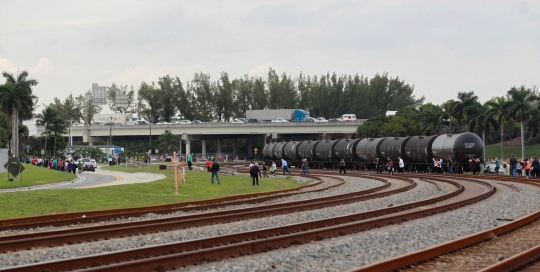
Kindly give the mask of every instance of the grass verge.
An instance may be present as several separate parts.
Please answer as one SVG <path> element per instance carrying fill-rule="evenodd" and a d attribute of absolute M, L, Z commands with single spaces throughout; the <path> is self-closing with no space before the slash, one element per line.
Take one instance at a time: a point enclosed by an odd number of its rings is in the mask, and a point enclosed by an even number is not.
<path fill-rule="evenodd" d="M 55 183 L 63 181 L 67 181 L 72 180 L 76 178 L 76 174 L 71 174 L 61 171 L 53 170 L 46 168 L 42 167 L 38 167 L 34 165 L 30 164 L 23 164 L 25 169 L 22 173 L 22 182 L 19 182 L 16 177 L 13 181 L 9 181 L 5 179 L 6 174 L 4 172 L 0 183 L 0 189 L 4 189 L 22 187 L 32 186 Z"/>
<path fill-rule="evenodd" d="M 0 193 L 0 204 L 3 208 L 0 219 L 4 219 L 40 215 L 56 213 L 79 212 L 83 211 L 148 206 L 214 198 L 259 192 L 277 191 L 297 187 L 301 185 L 296 179 L 289 177 L 275 177 L 258 179 L 260 186 L 252 186 L 252 181 L 247 175 L 227 176 L 221 173 L 220 178 L 222 184 L 210 184 L 211 177 L 209 173 L 200 171 L 186 171 L 187 184 L 179 183 L 179 194 L 175 195 L 174 175 L 172 170 L 158 170 L 158 165 L 154 165 L 142 169 L 128 168 L 127 172 L 135 173 L 140 172 L 160 173 L 166 175 L 165 179 L 153 182 L 83 189 L 65 189 L 22 192 Z M 125 167 L 119 166 L 106 167 L 107 170 L 126 171 Z"/>

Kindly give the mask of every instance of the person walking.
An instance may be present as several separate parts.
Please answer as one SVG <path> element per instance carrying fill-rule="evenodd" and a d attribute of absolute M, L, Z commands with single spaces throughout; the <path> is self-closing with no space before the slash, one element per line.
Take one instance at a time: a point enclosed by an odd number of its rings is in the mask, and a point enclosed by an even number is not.
<path fill-rule="evenodd" d="M 287 160 L 282 159 L 282 163 L 283 175 L 286 175 L 286 173 L 292 174 L 291 173 L 289 170 L 288 165 L 286 161 Z"/>
<path fill-rule="evenodd" d="M 192 158 L 193 160 L 192 154 L 189 154 L 187 158 L 187 163 L 189 170 L 192 170 Z"/>
<path fill-rule="evenodd" d="M 267 174 L 267 169 L 268 171 L 266 163 L 263 163 L 262 165 L 263 173 L 263 177 L 269 177 Z"/>
<path fill-rule="evenodd" d="M 376 158 L 374 164 L 375 162 L 375 167 L 377 175 L 378 174 L 382 174 L 381 165 L 380 160 L 379 162 L 379 158 Z"/>
<path fill-rule="evenodd" d="M 393 162 L 389 156 L 387 159 L 387 162 L 388 160 L 387 166 L 389 174 L 389 175 L 393 175 L 394 169 Z"/>
<path fill-rule="evenodd" d="M 341 174 L 343 170 L 344 174 L 346 174 L 346 164 L 344 159 L 341 159 L 340 164 L 340 168 L 339 166 L 340 171 L 340 175 Z"/>
<path fill-rule="evenodd" d="M 251 170 L 252 176 L 252 180 L 253 186 L 257 185 L 258 187 L 259 183 L 259 179 L 258 181 L 259 176 L 260 168 L 258 163 L 255 163 Z"/>
<path fill-rule="evenodd" d="M 82 170 L 82 165 L 83 165 L 81 160 L 79 160 L 77 164 L 77 166 L 79 174 L 81 174 Z"/>
<path fill-rule="evenodd" d="M 404 173 L 404 162 L 402 158 L 400 157 L 398 157 L 398 167 L 399 165 L 398 173 Z"/>
<path fill-rule="evenodd" d="M 531 164 L 531 176 L 534 177 L 540 177 L 539 175 L 540 173 L 540 160 L 539 162 L 538 157 L 534 157 Z"/>
<path fill-rule="evenodd" d="M 501 165 L 500 161 L 496 156 L 495 160 L 490 160 L 495 163 L 495 169 L 494 167 L 495 174 L 499 174 L 499 170 Z"/>
<path fill-rule="evenodd" d="M 517 165 L 517 159 L 516 159 L 514 154 L 512 154 L 512 157 L 509 162 L 510 166 L 510 172 L 512 176 L 512 177 L 516 177 Z"/>
<path fill-rule="evenodd" d="M 275 162 L 273 161 L 272 160 L 272 164 L 270 170 L 270 171 L 273 176 L 276 176 L 277 166 Z"/>
<path fill-rule="evenodd" d="M 525 171 L 525 176 L 528 178 L 530 176 L 531 164 L 531 160 L 528 158 L 525 159 L 525 164 L 523 168 Z"/>
<path fill-rule="evenodd" d="M 304 170 L 306 175 L 309 174 L 310 174 L 309 171 L 309 164 L 306 157 L 305 159 L 304 157 L 303 161 L 304 165 L 303 166 L 303 170 Z"/>
<path fill-rule="evenodd" d="M 218 174 L 220 166 L 215 160 L 214 160 L 211 166 L 211 169 L 210 169 L 212 173 L 211 178 L 211 182 L 213 185 L 214 181 L 214 175 L 217 179 L 217 183 L 220 184 L 220 179 Z"/>

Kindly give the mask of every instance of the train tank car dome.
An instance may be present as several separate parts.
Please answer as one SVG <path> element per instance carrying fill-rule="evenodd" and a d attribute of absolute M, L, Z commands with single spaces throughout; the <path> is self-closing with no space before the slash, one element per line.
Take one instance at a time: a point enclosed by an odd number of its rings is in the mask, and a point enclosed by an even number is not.
<path fill-rule="evenodd" d="M 263 155 L 265 159 L 272 160 L 274 159 L 273 150 L 276 144 L 278 144 L 275 142 L 270 143 L 266 144 L 264 148 L 263 149 Z"/>
<path fill-rule="evenodd" d="M 434 135 L 432 136 L 414 136 L 409 139 L 405 146 L 405 152 L 409 159 L 414 162 L 421 163 L 425 163 L 430 162 L 432 154 L 432 144 L 439 135 Z"/>
<path fill-rule="evenodd" d="M 377 158 L 381 158 L 380 151 L 379 153 L 379 148 L 382 143 L 387 138 L 365 138 L 360 141 L 357 145 L 356 150 L 357 157 L 358 157 L 360 161 L 367 162 L 372 162 Z"/>
<path fill-rule="evenodd" d="M 481 158 L 484 150 L 484 145 L 480 137 L 473 133 L 468 132 L 466 133 L 457 134 L 451 135 L 441 135 L 433 142 L 432 147 L 433 156 L 439 157 L 445 159 L 449 157 L 453 158 L 457 161 L 462 163 L 467 162 L 469 158 L 473 157 Z"/>
<path fill-rule="evenodd" d="M 299 144 L 297 151 L 298 155 L 300 158 L 304 158 L 309 160 L 313 160 L 315 157 L 315 148 L 319 142 L 320 141 L 304 141 Z"/>
<path fill-rule="evenodd" d="M 407 143 L 412 137 L 399 137 L 401 138 L 393 137 L 387 137 L 385 141 L 381 143 L 380 148 L 380 150 L 381 156 L 385 158 L 390 157 L 394 162 L 398 161 L 398 157 L 400 157 L 406 160 L 405 147 Z"/>
<path fill-rule="evenodd" d="M 357 159 L 356 154 L 356 148 L 361 139 L 354 139 L 352 140 L 342 140 L 338 141 L 334 147 L 334 155 L 338 160 L 345 159 L 346 161 L 351 160 Z"/>
<path fill-rule="evenodd" d="M 283 154 L 286 160 L 294 160 L 298 159 L 298 152 L 297 154 L 298 147 L 302 141 L 292 141 L 294 142 L 289 142 L 284 146 L 283 150 Z"/>
<path fill-rule="evenodd" d="M 273 151 L 275 161 L 283 158 L 283 147 L 288 143 L 286 142 L 280 142 L 275 145 Z"/>

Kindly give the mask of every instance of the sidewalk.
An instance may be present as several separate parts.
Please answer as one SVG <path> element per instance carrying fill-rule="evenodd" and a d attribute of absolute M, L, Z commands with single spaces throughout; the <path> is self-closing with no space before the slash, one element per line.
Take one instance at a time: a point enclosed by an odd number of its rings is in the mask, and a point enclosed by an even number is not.
<path fill-rule="evenodd" d="M 130 173 L 119 171 L 115 171 L 107 170 L 100 168 L 98 173 L 95 174 L 107 175 L 116 177 L 115 181 L 108 182 L 81 188 L 90 188 L 108 186 L 128 184 L 139 183 L 143 183 L 150 182 L 162 179 L 164 179 L 166 176 L 162 174 L 158 174 L 142 172 L 136 173 Z"/>

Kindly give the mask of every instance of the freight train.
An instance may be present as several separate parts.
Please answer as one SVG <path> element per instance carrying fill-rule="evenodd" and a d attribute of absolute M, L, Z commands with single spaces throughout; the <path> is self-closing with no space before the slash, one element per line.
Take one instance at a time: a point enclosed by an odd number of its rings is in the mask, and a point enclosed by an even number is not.
<path fill-rule="evenodd" d="M 346 162 L 348 169 L 369 170 L 375 169 L 374 162 L 377 158 L 385 164 L 389 156 L 397 167 L 398 156 L 404 160 L 406 171 L 414 171 L 423 172 L 430 171 L 433 165 L 433 158 L 442 158 L 446 163 L 450 158 L 454 163 L 454 168 L 458 172 L 471 170 L 470 158 L 482 158 L 484 145 L 480 137 L 473 133 L 463 133 L 459 134 L 450 134 L 427 136 L 420 136 L 373 138 L 364 138 L 348 140 L 330 140 L 275 142 L 266 144 L 262 151 L 266 162 L 275 161 L 279 166 L 281 159 L 287 160 L 291 166 L 299 167 L 303 158 L 307 159 L 311 168 L 336 168 L 342 159 Z"/>

